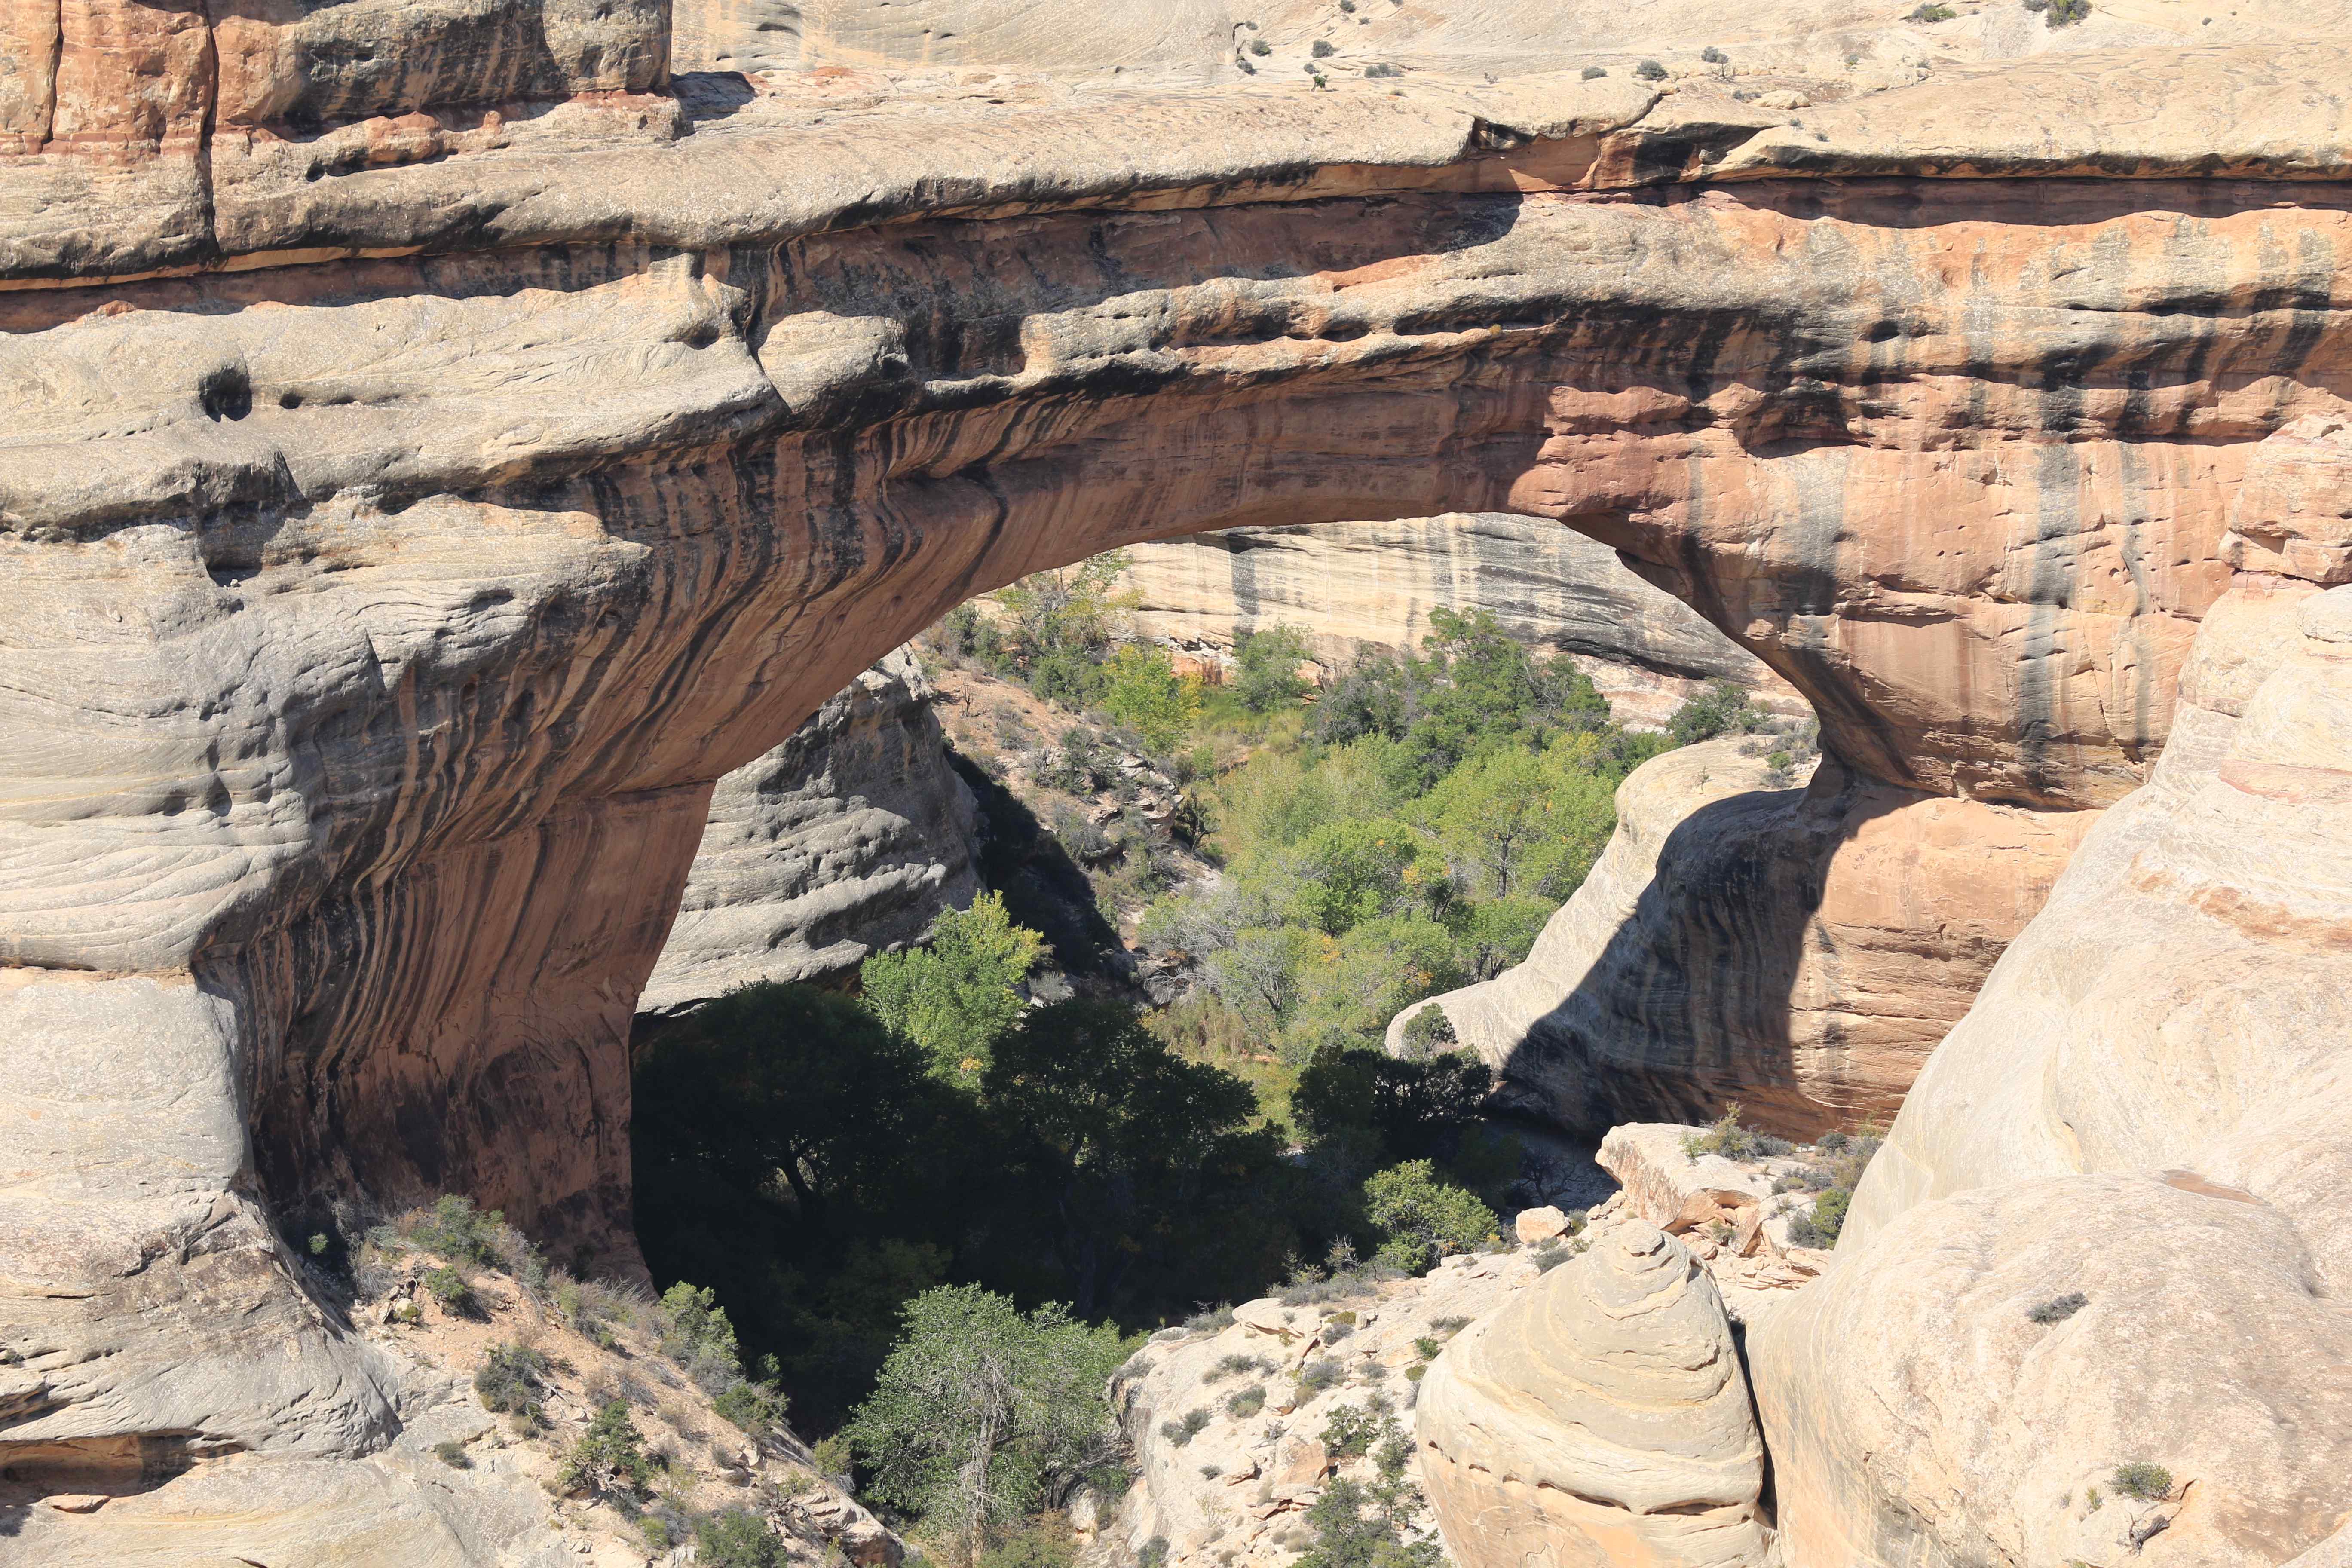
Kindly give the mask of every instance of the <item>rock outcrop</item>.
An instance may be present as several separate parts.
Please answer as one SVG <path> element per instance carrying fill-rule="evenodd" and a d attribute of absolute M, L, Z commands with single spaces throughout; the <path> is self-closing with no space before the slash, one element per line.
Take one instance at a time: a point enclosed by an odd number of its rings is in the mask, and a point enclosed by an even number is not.
<path fill-rule="evenodd" d="M 1305 631 L 1312 657 L 1328 670 L 1343 668 L 1361 644 L 1417 654 L 1433 608 L 1487 612 L 1516 639 L 1548 655 L 1565 655 L 1593 679 L 1622 722 L 1659 727 L 1706 682 L 1726 679 L 1750 689 L 1768 709 L 1802 715 L 1804 704 L 1778 677 L 1685 605 L 1631 572 L 1609 548 L 1551 521 L 1499 514 L 1455 515 L 1389 522 L 1244 529 L 1132 547 L 1126 586 L 1139 596 L 1134 616 L 1144 634 L 1187 648 L 1229 655 L 1236 635 L 1284 624 Z"/>
<path fill-rule="evenodd" d="M 638 1001 L 641 1014 L 669 1014 L 753 981 L 819 982 L 851 973 L 872 952 L 917 940 L 943 909 L 966 907 L 980 888 L 972 859 L 979 818 L 971 791 L 950 764 L 928 678 L 912 655 L 901 649 L 859 676 L 781 745 L 720 779 L 669 937 Z"/>
<path fill-rule="evenodd" d="M 1827 761 L 1806 789 L 1769 790 L 1754 742 L 1724 739 L 1671 752 L 1639 767 L 1617 792 L 1618 827 L 1587 880 L 1552 918 L 1525 961 L 1494 979 L 1437 998 L 1460 1039 L 1495 1067 L 1512 1107 L 1594 1136 L 1613 1124 L 1663 1114 L 1705 1122 L 1738 1100 L 1756 1125 L 1796 1138 L 1893 1116 L 1938 1040 L 1966 1013 L 2001 951 L 2036 911 L 2096 813 L 2047 811 L 1930 796 L 1857 778 Z"/>
<path fill-rule="evenodd" d="M 1954 1563 L 1996 1552 L 2020 1561 L 2137 1554 L 2152 1563 L 2283 1562 L 2341 1529 L 2352 1447 L 2352 1321 L 2338 1304 L 2352 1262 L 2338 1209 L 2352 1162 L 2337 1112 L 2352 1066 L 2352 588 L 2249 574 L 2200 637 L 2176 733 L 2148 786 L 2105 815 L 1924 1073 L 1856 1195 L 1832 1274 L 1751 1342 L 1792 1562 Z M 2271 540 L 2270 561 L 2345 536 L 2339 489 L 2299 520 L 2252 493 L 2242 531 Z M 2154 1508 L 2116 1500 L 2107 1473 L 2126 1462 L 2162 1466 L 2173 1488 Z M 2035 1310 L 2079 1294 L 2078 1310 L 2038 1321 Z"/>
<path fill-rule="evenodd" d="M 670 11 L 656 2 L 235 9 L 98 1 L 16 11 L 0 38 L 0 552 L 13 591 L 0 623 L 0 1344 L 11 1363 L 0 1463 L 33 1476 L 94 1444 L 178 1459 L 234 1447 L 292 1463 L 380 1449 L 398 1419 L 377 1363 L 299 1287 L 273 1215 L 467 1190 L 558 1247 L 630 1269 L 626 1040 L 723 774 L 772 749 L 872 659 L 973 593 L 1118 544 L 1214 528 L 1504 510 L 1562 521 L 1621 552 L 1785 678 L 1819 712 L 1834 772 L 1802 808 L 1836 820 L 1871 791 L 1981 807 L 2107 807 L 2135 790 L 2172 730 L 2182 660 L 2239 559 L 2328 557 L 2325 426 L 2352 392 L 2344 0 L 2200 13 L 2174 0 L 2021 45 L 1997 18 L 1948 36 L 1851 7 L 1745 16 L 1754 100 L 1709 79 L 1719 8 L 1594 14 L 1590 29 L 1523 0 L 1403 7 L 1380 28 L 1408 74 L 1307 84 L 1322 9 L 1269 11 L 1259 77 L 1176 89 L 1133 73 L 670 75 Z M 2246 781 L 2276 775 L 2320 801 L 2326 772 L 2256 752 L 2228 800 L 2289 810 Z M 2301 895 L 2277 896 L 2273 950 L 2329 951 Z M 2311 504 L 2231 530 L 2231 500 L 2270 484 Z M 1662 86 L 1635 79 L 1615 49 L 1672 57 Z M 2263 900 L 2221 880 L 2211 897 L 2252 928 Z"/>
<path fill-rule="evenodd" d="M 1417 1393 L 1432 1365 L 1423 1348 L 1452 1343 L 1465 1323 L 1488 1317 L 1545 1277 L 1530 1254 L 1453 1257 L 1425 1277 L 1328 1291 L 1326 1300 L 1262 1299 L 1241 1305 L 1229 1326 L 1197 1334 L 1168 1330 L 1147 1345 L 1114 1382 L 1114 1399 L 1139 1471 L 1101 1538 L 1109 1561 L 1130 1562 L 1154 1538 L 1164 1542 L 1171 1568 L 1283 1568 L 1314 1540 L 1302 1517 L 1335 1474 L 1370 1479 L 1372 1458 L 1332 1456 L 1321 1437 L 1334 1412 L 1381 1410 L 1410 1437 L 1419 1421 Z M 1298 1383 L 1302 1369 L 1328 1363 L 1314 1387 Z M 1435 1519 L 1416 1509 L 1414 1532 L 1433 1532 Z M 1197 1409 L 1206 1417 L 1196 1432 L 1181 1434 L 1185 1417 Z"/>
<path fill-rule="evenodd" d="M 1454 1561 L 1466 1568 L 1507 1568 L 1533 1560 L 1587 1568 L 1761 1568 L 1768 1542 L 1760 1506 L 1765 1453 L 1724 1306 L 1706 1273 L 1680 1243 L 1650 1225 L 1621 1225 L 1450 1345 L 1423 1383 L 1417 1431 L 1422 1478 Z"/>

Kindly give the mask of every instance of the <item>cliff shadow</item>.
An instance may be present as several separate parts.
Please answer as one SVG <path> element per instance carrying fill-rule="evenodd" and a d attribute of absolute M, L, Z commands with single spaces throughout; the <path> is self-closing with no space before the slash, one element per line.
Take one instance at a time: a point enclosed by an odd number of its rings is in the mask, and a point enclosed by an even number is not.
<path fill-rule="evenodd" d="M 1676 825 L 1661 848 L 1654 875 L 1568 994 L 1534 1021 L 1505 1055 L 1496 1105 L 1591 1138 L 1625 1121 L 1709 1121 L 1737 1099 L 1749 1124 L 1787 1136 L 1812 1136 L 1838 1121 L 1800 1079 L 1790 1011 L 1809 966 L 1834 965 L 1836 953 L 1812 935 L 1832 857 L 1853 826 L 1845 791 L 1817 797 L 1806 789 L 1748 792 L 1708 803 Z"/>

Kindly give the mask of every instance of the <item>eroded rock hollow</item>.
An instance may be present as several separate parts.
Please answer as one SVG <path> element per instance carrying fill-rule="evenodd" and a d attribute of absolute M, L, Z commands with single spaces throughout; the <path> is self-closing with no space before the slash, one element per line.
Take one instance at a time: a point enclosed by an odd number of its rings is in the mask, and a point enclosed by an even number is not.
<path fill-rule="evenodd" d="M 0 1067 L 14 1092 L 0 1122 L 0 1445 L 28 1467 L 224 1452 L 362 1454 L 399 1420 L 385 1372 L 294 1287 L 277 1229 L 289 1217 L 462 1190 L 566 1252 L 629 1264 L 626 1039 L 722 775 L 773 747 L 870 661 L 967 595 L 1117 544 L 1216 528 L 1510 510 L 1589 533 L 1712 620 L 1817 709 L 1831 787 L 1972 811 L 2079 812 L 2124 801 L 2175 732 L 2180 669 L 2235 571 L 2340 580 L 2352 296 L 2341 4 L 2093 26 L 2063 50 L 1987 26 L 1945 53 L 1919 25 L 1759 16 L 1758 68 L 1797 85 L 1740 99 L 1699 65 L 1700 17 L 1643 38 L 1612 15 L 1576 43 L 1550 7 L 1486 5 L 1381 23 L 1402 73 L 1324 83 L 1254 69 L 1174 90 L 1146 71 L 1217 33 L 1155 22 L 1129 72 L 924 74 L 906 23 L 841 7 L 484 3 L 430 16 L 380 3 L 227 9 L 93 0 L 10 14 L 0 106 L 0 548 L 11 585 L 0 625 Z M 1874 1215 L 1989 1168 L 1916 1101 Z M 792 18 L 807 73 L 670 72 L 670 37 L 704 38 Z M 1000 66 L 1040 30 L 1038 16 L 976 29 L 957 65 Z M 2235 927 L 2269 951 L 2332 941 L 2291 912 Z M 1277 5 L 1262 20 L 1318 76 L 1307 23 Z M 2263 1527 L 2292 1549 L 2318 1527 L 2310 1512 Z"/>

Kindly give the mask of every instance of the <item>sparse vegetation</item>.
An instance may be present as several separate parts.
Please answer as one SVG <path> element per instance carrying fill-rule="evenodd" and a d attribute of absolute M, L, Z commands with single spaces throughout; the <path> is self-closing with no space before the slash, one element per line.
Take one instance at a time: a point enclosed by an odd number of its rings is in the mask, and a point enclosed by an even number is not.
<path fill-rule="evenodd" d="M 2030 1309 L 2027 1315 L 2032 1322 L 2044 1325 L 2054 1324 L 2069 1319 L 2087 1304 L 2087 1296 L 2078 1291 L 2064 1294 L 2042 1302 Z"/>
<path fill-rule="evenodd" d="M 453 1440 L 445 1440 L 434 1446 L 433 1452 L 445 1465 L 460 1469 L 472 1468 L 472 1461 L 462 1443 Z"/>
<path fill-rule="evenodd" d="M 1299 1397 L 1303 1400 L 1328 1388 L 1338 1385 L 1345 1380 L 1345 1368 L 1336 1359 L 1321 1358 L 1304 1363 L 1297 1375 L 1297 1383 Z"/>
<path fill-rule="evenodd" d="M 540 1399 L 549 1368 L 547 1358 L 535 1349 L 510 1343 L 491 1346 L 476 1373 L 473 1385 L 483 1406 L 493 1413 L 522 1416 L 532 1423 L 540 1419 Z"/>
<path fill-rule="evenodd" d="M 1722 1116 L 1704 1132 L 1686 1136 L 1681 1141 L 1684 1155 L 1693 1159 L 1714 1153 L 1733 1160 L 1748 1161 L 1790 1153 L 1796 1146 L 1788 1141 L 1748 1129 L 1741 1123 L 1742 1106 L 1737 1101 L 1728 1102 Z"/>
<path fill-rule="evenodd" d="M 2173 1479 L 2169 1471 L 2162 1466 L 2146 1462 L 2135 1462 L 2117 1466 L 2110 1479 L 2110 1483 L 2118 1494 L 2145 1501 L 2159 1500 L 2168 1496 L 2173 1487 Z"/>
<path fill-rule="evenodd" d="M 1589 80 L 1605 78 L 1609 74 L 1605 68 L 1596 65 L 1590 65 L 1582 68 L 1580 75 L 1581 79 Z"/>
<path fill-rule="evenodd" d="M 1237 1391 L 1227 1397 L 1223 1407 L 1229 1415 L 1237 1419 L 1247 1419 L 1258 1414 L 1265 1406 L 1266 1396 L 1265 1389 L 1260 1385 L 1253 1385 Z"/>
<path fill-rule="evenodd" d="M 443 1310 L 454 1315 L 470 1316 L 478 1310 L 479 1302 L 471 1284 L 456 1267 L 443 1266 L 428 1271 L 423 1278 L 423 1285 Z"/>
<path fill-rule="evenodd" d="M 1334 46 L 1325 39 L 1317 39 L 1312 44 L 1310 52 L 1313 58 L 1318 59 L 1329 58 L 1336 52 Z"/>
<path fill-rule="evenodd" d="M 1702 49 L 1700 57 L 1702 61 L 1710 64 L 1720 65 L 1728 64 L 1728 56 L 1717 47 L 1708 46 Z"/>
<path fill-rule="evenodd" d="M 583 1490 L 630 1502 L 643 1493 L 652 1479 L 653 1466 L 644 1451 L 642 1436 L 625 1401 L 616 1399 L 606 1402 L 566 1456 L 555 1479 L 560 1491 Z"/>
<path fill-rule="evenodd" d="M 1654 59 L 1646 58 L 1638 63 L 1633 73 L 1636 79 L 1647 82 L 1665 80 L 1668 73 L 1663 64 Z"/>
<path fill-rule="evenodd" d="M 783 1542 L 759 1515 L 742 1508 L 713 1511 L 695 1522 L 696 1561 L 698 1568 L 782 1568 L 788 1560 Z"/>
<path fill-rule="evenodd" d="M 1160 1431 L 1162 1437 L 1175 1446 L 1183 1447 L 1210 1425 L 1212 1417 L 1208 1409 L 1197 1407 L 1187 1413 L 1181 1420 L 1170 1420 L 1162 1423 Z"/>
<path fill-rule="evenodd" d="M 2046 26 L 2054 29 L 2077 24 L 2088 18 L 2093 9 L 2090 0 L 2048 0 L 2045 15 Z"/>
<path fill-rule="evenodd" d="M 1958 15 L 1957 11 L 1948 5 L 1934 3 L 1921 5 L 1906 16 L 1907 20 L 1929 25 L 1953 20 Z"/>

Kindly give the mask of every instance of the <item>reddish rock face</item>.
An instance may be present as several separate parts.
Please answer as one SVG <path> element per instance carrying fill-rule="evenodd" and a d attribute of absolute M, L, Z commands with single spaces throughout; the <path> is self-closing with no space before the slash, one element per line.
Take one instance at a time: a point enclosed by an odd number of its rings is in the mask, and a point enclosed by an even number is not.
<path fill-rule="evenodd" d="M 2 1069 L 43 1084 L 40 1121 L 0 1122 L 0 1168 L 56 1173 L 0 1202 L 0 1323 L 41 1320 L 57 1371 L 26 1441 L 161 1430 L 353 1449 L 382 1427 L 384 1394 L 354 1373 L 329 1400 L 223 1371 L 203 1388 L 163 1377 L 163 1328 L 198 1258 L 220 1293 L 207 1322 L 291 1298 L 261 1210 L 464 1189 L 548 1237 L 627 1265 L 626 1034 L 719 775 L 769 749 L 875 657 L 971 594 L 1118 543 L 1218 527 L 1504 510 L 1555 519 L 1619 547 L 1808 696 L 1845 778 L 1977 807 L 2105 805 L 2133 787 L 2168 731 L 2182 648 L 2239 552 L 2334 549 L 2333 458 L 2313 442 L 2352 393 L 2352 233 L 2339 186 L 2223 181 L 1684 181 L 1771 116 L 1631 86 L 1622 77 L 1341 93 L 1037 89 L 1035 97 L 849 100 L 818 80 L 764 94 L 702 80 L 662 97 L 650 10 L 496 7 L 376 70 L 362 52 L 395 10 L 354 5 L 247 11 L 99 4 L 6 18 L 13 158 L 0 172 L 0 552 L 12 589 L 0 626 Z"/>

